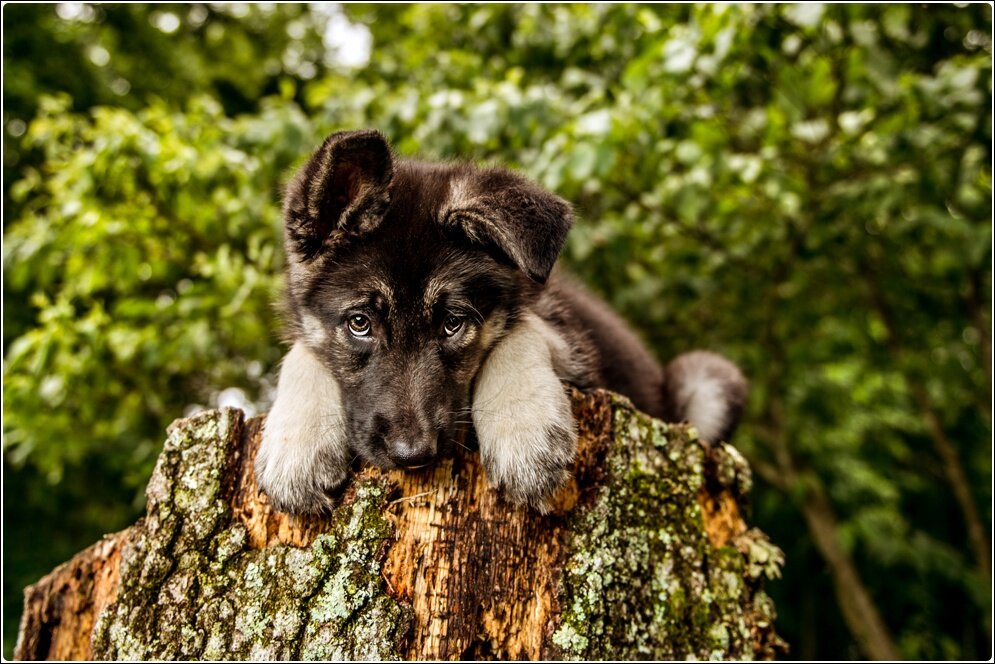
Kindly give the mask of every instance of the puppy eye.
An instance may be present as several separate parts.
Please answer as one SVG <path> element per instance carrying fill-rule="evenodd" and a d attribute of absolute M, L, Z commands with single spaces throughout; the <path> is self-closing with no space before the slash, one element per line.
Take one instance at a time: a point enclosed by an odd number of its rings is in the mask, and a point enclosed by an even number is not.
<path fill-rule="evenodd" d="M 367 316 L 358 314 L 350 317 L 348 321 L 348 327 L 351 334 L 356 337 L 366 337 L 370 335 L 372 327 L 370 320 Z"/>
<path fill-rule="evenodd" d="M 462 329 L 465 323 L 465 317 L 453 314 L 450 314 L 444 322 L 443 329 L 444 336 L 453 337 Z"/>

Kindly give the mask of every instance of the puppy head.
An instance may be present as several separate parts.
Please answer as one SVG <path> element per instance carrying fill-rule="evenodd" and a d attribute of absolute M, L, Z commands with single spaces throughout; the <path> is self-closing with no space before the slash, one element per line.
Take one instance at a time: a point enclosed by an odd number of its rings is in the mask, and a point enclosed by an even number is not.
<path fill-rule="evenodd" d="M 455 439 L 458 429 L 470 423 L 470 399 L 474 380 L 487 353 L 538 294 L 549 275 L 572 221 L 568 204 L 522 178 L 500 169 L 480 169 L 464 164 L 432 164 L 394 159 L 382 135 L 371 130 L 332 134 L 300 170 L 287 189 L 285 204 L 289 320 L 295 340 L 304 340 L 340 384 L 346 438 L 357 454 L 382 467 L 413 467 L 429 462 Z"/>

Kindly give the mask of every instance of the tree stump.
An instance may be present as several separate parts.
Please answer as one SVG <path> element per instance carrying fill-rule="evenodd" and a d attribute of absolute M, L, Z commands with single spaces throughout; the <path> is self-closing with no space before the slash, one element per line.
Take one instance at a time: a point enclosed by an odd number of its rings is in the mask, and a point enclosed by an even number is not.
<path fill-rule="evenodd" d="M 508 503 L 487 482 L 477 454 L 465 449 L 427 469 L 411 472 L 363 469 L 347 484 L 339 507 L 323 518 L 295 518 L 273 511 L 256 486 L 252 468 L 264 418 L 245 419 L 237 409 L 212 411 L 174 422 L 147 489 L 147 515 L 127 530 L 104 538 L 27 589 L 15 657 L 22 659 L 557 659 L 770 658 L 784 647 L 773 628 L 774 606 L 762 588 L 764 577 L 778 577 L 783 555 L 760 531 L 747 528 L 739 512 L 751 482 L 746 462 L 731 446 L 702 443 L 693 428 L 653 420 L 635 410 L 625 398 L 601 391 L 572 395 L 581 438 L 574 482 L 558 494 L 556 510 L 547 516 Z"/>

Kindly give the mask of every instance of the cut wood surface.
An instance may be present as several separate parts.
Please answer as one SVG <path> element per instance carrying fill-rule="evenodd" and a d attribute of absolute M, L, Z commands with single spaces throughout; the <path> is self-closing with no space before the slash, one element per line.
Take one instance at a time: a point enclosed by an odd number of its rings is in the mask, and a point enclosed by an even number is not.
<path fill-rule="evenodd" d="M 574 481 L 558 494 L 554 513 L 546 515 L 507 503 L 487 482 L 477 454 L 464 448 L 430 468 L 412 472 L 362 469 L 343 490 L 338 508 L 325 517 L 297 518 L 274 511 L 256 486 L 252 468 L 263 421 L 229 408 L 174 422 L 147 490 L 147 515 L 131 528 L 103 539 L 28 588 L 15 657 L 19 659 L 528 659 L 771 658 L 785 647 L 773 629 L 774 607 L 762 587 L 765 578 L 778 575 L 783 556 L 760 531 L 747 528 L 740 511 L 750 486 L 750 472 L 743 458 L 730 446 L 703 444 L 692 428 L 655 421 L 636 411 L 626 399 L 601 391 L 572 397 L 581 437 Z"/>

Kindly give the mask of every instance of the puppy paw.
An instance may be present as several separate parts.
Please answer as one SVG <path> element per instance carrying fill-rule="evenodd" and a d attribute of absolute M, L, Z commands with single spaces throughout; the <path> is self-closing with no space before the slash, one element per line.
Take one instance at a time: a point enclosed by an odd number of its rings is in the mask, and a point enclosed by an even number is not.
<path fill-rule="evenodd" d="M 478 376 L 472 407 L 473 419 L 481 452 L 481 460 L 490 482 L 503 489 L 507 497 L 515 503 L 528 505 L 544 513 L 549 511 L 552 495 L 569 480 L 576 452 L 577 435 L 570 402 L 555 369 L 550 348 L 556 344 L 555 332 L 535 315 L 529 315 L 492 349 Z"/>
<path fill-rule="evenodd" d="M 336 504 L 330 494 L 344 483 L 348 474 L 348 466 L 335 454 L 317 441 L 297 438 L 295 433 L 287 433 L 267 424 L 264 429 L 262 442 L 255 466 L 256 477 L 259 487 L 268 497 L 275 510 L 295 514 L 313 514 L 330 509 Z"/>
<path fill-rule="evenodd" d="M 569 423 L 548 423 L 537 428 L 520 428 L 511 423 L 497 438 L 481 444 L 482 462 L 490 482 L 503 490 L 507 499 L 516 504 L 526 505 L 544 514 L 550 511 L 554 494 L 570 480 L 576 447 L 576 434 L 571 420 Z"/>
<path fill-rule="evenodd" d="M 347 479 L 349 456 L 342 425 L 340 393 L 337 382 L 302 343 L 296 343 L 286 357 L 281 368 L 276 400 L 264 425 L 262 440 L 255 464 L 256 482 L 277 510 L 298 514 L 321 512 L 335 504 L 329 494 Z"/>

